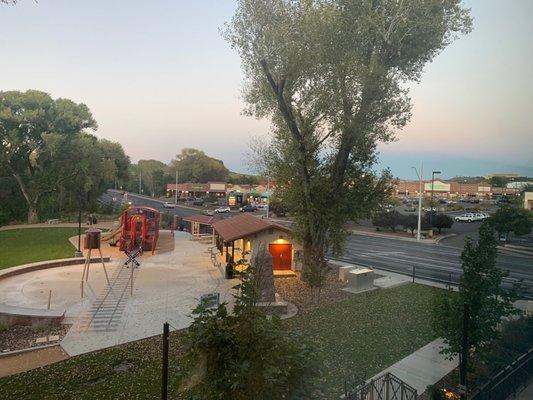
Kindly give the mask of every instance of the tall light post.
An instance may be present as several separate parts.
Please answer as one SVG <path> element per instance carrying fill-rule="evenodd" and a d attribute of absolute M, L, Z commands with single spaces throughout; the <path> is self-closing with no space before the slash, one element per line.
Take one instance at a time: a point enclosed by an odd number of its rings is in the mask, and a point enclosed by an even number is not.
<path fill-rule="evenodd" d="M 176 167 L 175 178 L 175 203 L 177 206 L 178 198 L 178 170 Z"/>
<path fill-rule="evenodd" d="M 267 178 L 267 190 L 266 192 L 267 196 L 266 213 L 266 217 L 267 219 L 269 218 L 270 196 L 270 179 L 268 175 Z"/>
<path fill-rule="evenodd" d="M 139 169 L 139 194 L 141 194 L 142 188 L 142 172 L 140 168 Z"/>
<path fill-rule="evenodd" d="M 419 191 L 418 212 L 418 220 L 417 237 L 418 242 L 421 238 L 421 228 L 422 196 L 422 190 L 423 168 L 423 164 L 421 161 L 420 170 L 420 175 L 416 167 L 412 167 L 417 175 L 419 179 Z"/>
<path fill-rule="evenodd" d="M 431 188 L 430 208 L 430 225 L 432 226 L 433 220 L 433 216 L 434 198 L 434 179 L 435 175 L 440 174 L 441 174 L 441 171 L 432 171 Z"/>

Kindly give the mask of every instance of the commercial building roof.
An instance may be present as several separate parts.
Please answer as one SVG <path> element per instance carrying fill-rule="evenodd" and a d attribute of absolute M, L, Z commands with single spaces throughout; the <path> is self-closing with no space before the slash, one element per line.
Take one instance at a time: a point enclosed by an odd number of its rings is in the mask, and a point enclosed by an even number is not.
<path fill-rule="evenodd" d="M 215 222 L 212 226 L 219 235 L 226 241 L 232 241 L 236 240 L 271 229 L 274 229 L 289 233 L 292 231 L 289 228 L 279 225 L 268 220 L 258 218 L 247 213 L 244 213 L 240 215 Z"/>

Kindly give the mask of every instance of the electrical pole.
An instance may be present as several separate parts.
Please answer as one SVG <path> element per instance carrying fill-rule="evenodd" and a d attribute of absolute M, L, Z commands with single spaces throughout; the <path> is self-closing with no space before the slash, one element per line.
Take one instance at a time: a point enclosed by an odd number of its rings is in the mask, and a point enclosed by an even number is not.
<path fill-rule="evenodd" d="M 139 194 L 141 194 L 142 178 L 142 172 L 140 168 L 139 169 Z"/>

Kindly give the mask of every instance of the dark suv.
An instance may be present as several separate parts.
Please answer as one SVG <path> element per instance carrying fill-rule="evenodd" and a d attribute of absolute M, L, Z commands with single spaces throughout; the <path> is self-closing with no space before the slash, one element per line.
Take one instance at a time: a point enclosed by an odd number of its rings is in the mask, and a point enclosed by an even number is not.
<path fill-rule="evenodd" d="M 239 210 L 242 212 L 255 212 L 257 209 L 258 208 L 252 205 L 245 205 Z"/>

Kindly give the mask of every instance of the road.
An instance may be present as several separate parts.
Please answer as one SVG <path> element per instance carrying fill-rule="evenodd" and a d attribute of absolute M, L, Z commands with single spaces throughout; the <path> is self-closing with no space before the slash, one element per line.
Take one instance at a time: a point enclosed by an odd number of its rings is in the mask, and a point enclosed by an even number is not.
<path fill-rule="evenodd" d="M 177 215 L 183 218 L 188 216 L 200 214 L 206 208 L 197 208 L 179 205 L 172 209 L 163 208 L 164 201 L 158 200 L 128 192 L 126 200 L 137 206 L 146 206 L 154 208 L 161 211 L 163 213 L 171 215 Z M 100 196 L 100 201 L 107 203 L 113 202 L 113 197 L 116 199 L 115 204 L 120 205 L 123 199 L 122 192 L 110 190 Z M 239 214 L 237 210 L 232 210 L 231 213 L 218 214 L 219 217 L 224 218 Z M 265 213 L 260 210 L 253 213 L 259 216 Z M 168 200 L 172 202 L 172 199 Z"/>
<path fill-rule="evenodd" d="M 344 255 L 338 259 L 352 263 L 405 274 L 412 274 L 414 265 L 416 277 L 447 282 L 451 279 L 452 283 L 457 283 L 461 274 L 460 249 L 443 245 L 428 244 L 359 235 L 350 235 L 347 241 Z M 498 267 L 505 271 L 509 271 L 509 277 L 504 279 L 504 286 L 509 287 L 510 283 L 521 279 L 526 287 L 525 297 L 533 299 L 533 256 L 524 256 L 500 252 L 497 262 Z"/>

